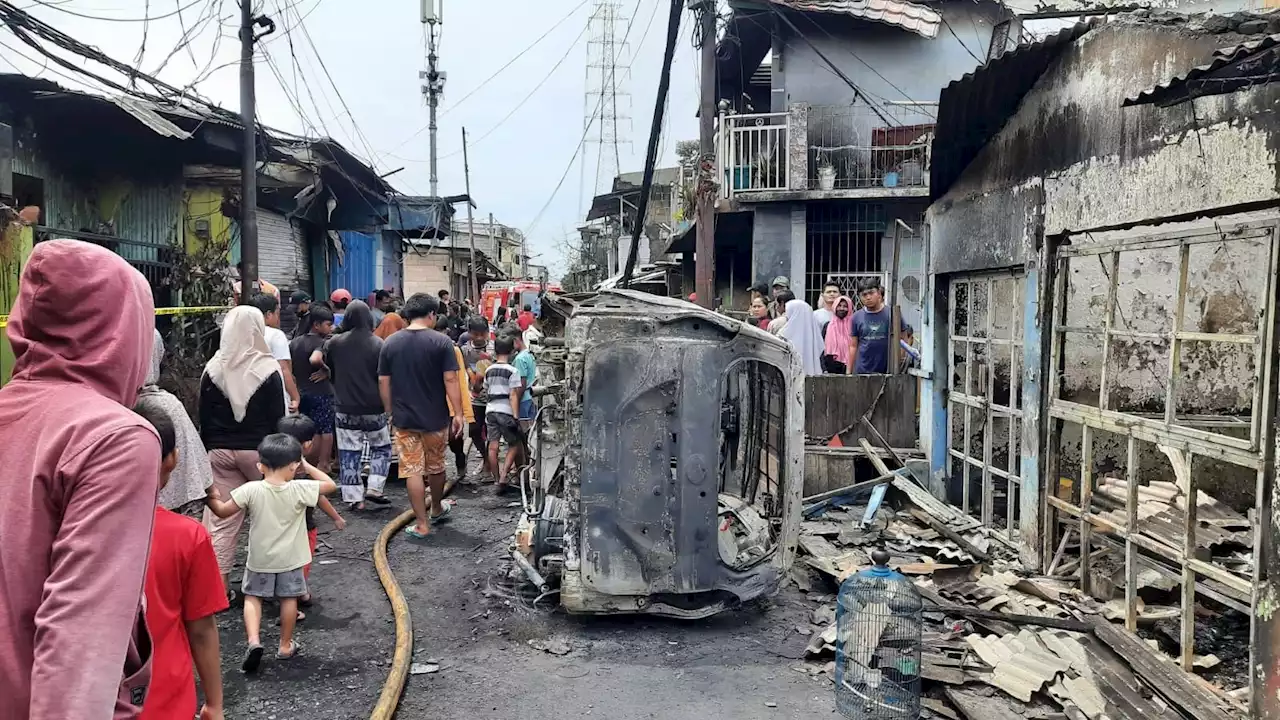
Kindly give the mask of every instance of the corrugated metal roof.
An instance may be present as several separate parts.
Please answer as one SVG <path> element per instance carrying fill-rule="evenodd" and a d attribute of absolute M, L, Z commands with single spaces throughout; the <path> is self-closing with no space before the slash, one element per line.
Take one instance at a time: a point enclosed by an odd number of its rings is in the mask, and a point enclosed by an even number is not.
<path fill-rule="evenodd" d="M 931 160 L 930 181 L 931 198 L 936 200 L 946 192 L 983 148 L 1016 111 L 1023 98 L 1049 66 L 1069 46 L 1095 26 L 1094 22 L 1086 21 L 1064 29 L 1037 42 L 1022 44 L 950 84 L 941 91 Z"/>
<path fill-rule="evenodd" d="M 942 21 L 942 15 L 928 6 L 904 0 L 768 0 L 775 5 L 802 12 L 846 15 L 852 17 L 897 26 L 928 38 L 936 38 Z"/>
<path fill-rule="evenodd" d="M 1123 106 L 1150 104 L 1169 106 L 1200 96 L 1229 93 L 1252 85 L 1272 82 L 1280 78 L 1280 56 L 1274 50 L 1280 43 L 1280 35 L 1270 35 L 1261 39 L 1216 50 L 1212 61 L 1192 68 L 1186 72 L 1125 99 Z"/>
<path fill-rule="evenodd" d="M 120 95 L 109 98 L 111 102 L 129 114 L 159 135 L 185 140 L 191 138 L 191 133 L 185 131 L 156 112 L 152 105 L 132 97 Z"/>

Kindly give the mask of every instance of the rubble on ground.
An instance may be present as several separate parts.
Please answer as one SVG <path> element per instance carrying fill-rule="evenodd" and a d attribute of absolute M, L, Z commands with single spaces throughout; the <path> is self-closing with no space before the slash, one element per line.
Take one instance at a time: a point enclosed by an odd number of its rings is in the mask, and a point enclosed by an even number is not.
<path fill-rule="evenodd" d="M 891 555 L 890 567 L 912 579 L 925 601 L 922 640 L 923 716 L 955 720 L 995 720 L 1027 718 L 1109 720 L 1194 717 L 1221 720 L 1244 716 L 1247 688 L 1225 687 L 1185 672 L 1155 638 L 1171 613 L 1175 640 L 1179 623 L 1176 586 L 1161 587 L 1159 575 L 1142 576 L 1144 592 L 1161 593 L 1172 599 L 1168 608 L 1155 602 L 1140 602 L 1140 628 L 1147 640 L 1123 629 L 1124 605 L 1080 593 L 1077 563 L 1064 563 L 1055 577 L 1033 576 L 1022 571 L 1014 545 L 954 507 L 937 499 L 905 473 L 873 487 L 858 486 L 845 495 L 833 490 L 806 507 L 791 580 L 817 604 L 810 618 L 812 626 L 795 628 L 810 635 L 803 672 L 835 681 L 836 594 L 840 582 L 870 565 L 870 551 L 883 546 Z M 1239 528 L 1230 511 L 1201 494 L 1203 547 L 1237 549 L 1233 533 Z M 1180 494 L 1176 485 L 1145 490 L 1143 520 L 1158 526 L 1177 521 Z M 1108 478 L 1099 493 L 1104 502 L 1128 489 Z M 1215 666 L 1220 659 L 1209 653 L 1196 656 L 1197 673 Z"/>

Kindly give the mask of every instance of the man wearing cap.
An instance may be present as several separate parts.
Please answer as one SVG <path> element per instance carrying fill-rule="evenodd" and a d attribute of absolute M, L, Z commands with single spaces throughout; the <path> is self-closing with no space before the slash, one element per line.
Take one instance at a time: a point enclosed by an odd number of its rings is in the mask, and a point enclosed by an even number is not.
<path fill-rule="evenodd" d="M 305 335 L 309 330 L 310 325 L 308 316 L 312 299 L 310 295 L 302 290 L 293 292 L 288 302 L 295 307 L 296 322 L 290 335 L 290 339 Z"/>
<path fill-rule="evenodd" d="M 772 299 L 776 300 L 778 295 L 782 292 L 791 290 L 789 278 L 785 276 L 776 276 L 771 283 L 772 291 Z"/>

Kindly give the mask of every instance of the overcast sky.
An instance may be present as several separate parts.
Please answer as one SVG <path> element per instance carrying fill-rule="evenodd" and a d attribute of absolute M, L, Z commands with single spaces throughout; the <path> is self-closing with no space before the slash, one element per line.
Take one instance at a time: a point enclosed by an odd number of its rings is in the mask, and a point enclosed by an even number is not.
<path fill-rule="evenodd" d="M 597 146 L 584 144 L 585 174 L 571 160 L 583 136 L 587 51 L 587 21 L 596 0 L 445 0 L 440 68 L 449 75 L 439 121 L 440 194 L 464 192 L 461 128 L 471 135 L 471 187 L 481 219 L 492 213 L 497 221 L 530 231 L 530 253 L 559 273 L 567 261 L 561 241 L 581 220 L 597 171 Z M 261 48 L 256 62 L 259 118 L 267 125 L 301 134 L 328 134 L 384 172 L 405 167 L 389 179 L 403 193 L 429 194 L 427 112 L 417 73 L 425 68 L 425 36 L 417 0 L 255 0 L 255 8 L 276 20 L 278 30 Z M 240 6 L 233 0 L 15 0 L 18 5 L 54 27 L 122 61 L 138 66 L 179 87 L 198 79 L 196 91 L 230 109 L 239 110 L 236 28 Z M 668 3 L 664 0 L 618 0 L 621 37 L 633 15 L 627 61 L 632 69 L 619 88 L 632 94 L 621 102 L 618 113 L 632 116 L 619 127 L 631 142 L 620 147 L 622 172 L 642 170 L 661 63 Z M 697 67 L 687 19 L 678 42 L 661 164 L 673 164 L 675 141 L 696 138 Z M 83 89 L 85 80 L 46 62 L 6 31 L 0 30 L 0 70 L 30 73 Z M 489 82 L 484 81 L 554 26 L 553 32 Z M 505 122 L 498 125 L 542 81 L 546 83 Z M 175 53 L 185 30 L 193 40 Z"/>

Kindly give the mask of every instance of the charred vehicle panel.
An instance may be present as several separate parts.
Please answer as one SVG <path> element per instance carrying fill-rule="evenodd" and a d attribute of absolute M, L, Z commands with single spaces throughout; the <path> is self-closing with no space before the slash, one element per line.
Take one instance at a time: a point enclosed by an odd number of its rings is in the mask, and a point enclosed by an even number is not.
<path fill-rule="evenodd" d="M 786 343 L 753 327 L 681 301 L 628 291 L 607 291 L 572 304 L 561 343 L 553 339 L 539 358 L 544 381 L 552 380 L 535 427 L 534 461 L 524 481 L 526 513 L 517 532 L 516 559 L 544 588 L 558 583 L 561 605 L 574 613 L 649 613 L 685 617 L 703 617 L 774 591 L 794 557 L 803 482 L 803 373 Z"/>

